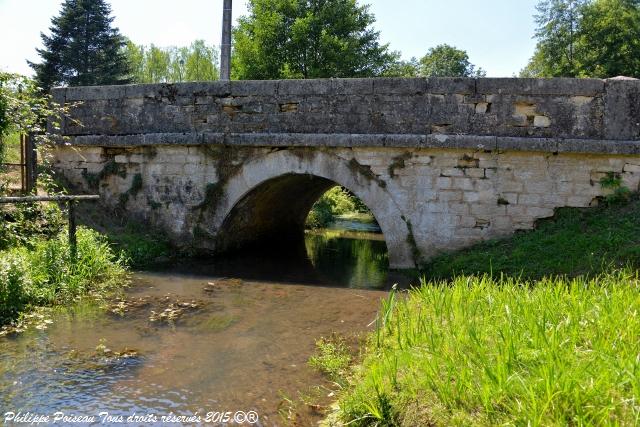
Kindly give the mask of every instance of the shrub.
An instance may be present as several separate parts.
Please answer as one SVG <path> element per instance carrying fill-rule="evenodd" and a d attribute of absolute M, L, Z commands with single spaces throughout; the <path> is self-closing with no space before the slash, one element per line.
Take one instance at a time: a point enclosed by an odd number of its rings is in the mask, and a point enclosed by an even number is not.
<path fill-rule="evenodd" d="M 70 303 L 86 295 L 100 296 L 109 291 L 124 285 L 126 271 L 122 259 L 114 254 L 104 237 L 95 231 L 80 226 L 77 235 L 77 259 L 71 259 L 66 232 L 62 232 L 50 240 L 33 241 L 31 247 L 15 247 L 0 253 L 0 319 L 3 323 L 16 319 L 19 313 L 28 306 L 38 306 Z"/>

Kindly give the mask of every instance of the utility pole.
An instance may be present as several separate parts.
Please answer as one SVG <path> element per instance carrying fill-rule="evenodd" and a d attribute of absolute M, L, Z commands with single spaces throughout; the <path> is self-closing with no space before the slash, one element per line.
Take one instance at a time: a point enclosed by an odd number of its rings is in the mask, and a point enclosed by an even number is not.
<path fill-rule="evenodd" d="M 232 0 L 224 0 L 223 13 L 222 38 L 221 45 L 221 59 L 220 74 L 221 80 L 230 80 L 230 70 L 231 48 L 232 11 Z"/>

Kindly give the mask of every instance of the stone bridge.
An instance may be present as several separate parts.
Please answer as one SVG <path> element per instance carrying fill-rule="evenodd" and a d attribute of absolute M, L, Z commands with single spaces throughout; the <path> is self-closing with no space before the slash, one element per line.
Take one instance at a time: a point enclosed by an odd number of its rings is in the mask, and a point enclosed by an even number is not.
<path fill-rule="evenodd" d="M 552 217 L 556 208 L 592 206 L 610 191 L 599 184 L 602 177 L 619 177 L 627 188 L 638 191 L 640 179 L 640 81 L 625 79 L 331 79 L 296 81 L 246 81 L 67 88 L 53 89 L 54 100 L 72 106 L 71 117 L 62 122 L 62 133 L 69 138 L 55 149 L 55 166 L 74 190 L 101 193 L 106 208 L 132 216 L 161 229 L 181 248 L 222 252 L 260 242 L 274 244 L 302 238 L 304 221 L 314 201 L 336 183 L 349 189 L 371 209 L 384 233 L 392 268 L 411 267 L 442 251 L 453 250 L 534 227 L 538 219 Z"/>

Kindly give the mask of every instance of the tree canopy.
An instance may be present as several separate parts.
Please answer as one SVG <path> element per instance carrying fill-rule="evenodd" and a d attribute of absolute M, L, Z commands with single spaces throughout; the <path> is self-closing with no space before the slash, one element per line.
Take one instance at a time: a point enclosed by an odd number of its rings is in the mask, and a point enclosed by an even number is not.
<path fill-rule="evenodd" d="M 446 44 L 442 44 L 428 50 L 428 53 L 419 61 L 419 74 L 426 77 L 483 77 L 486 73 L 480 68 L 476 69 L 475 65 L 470 63 L 467 52 Z"/>
<path fill-rule="evenodd" d="M 167 83 L 187 81 L 210 81 L 219 79 L 218 60 L 219 56 L 217 48 L 213 46 L 207 46 L 205 40 L 197 40 L 187 47 L 175 47 L 161 48 L 154 45 L 147 46 L 137 45 L 127 40 L 126 55 L 132 69 L 133 83 Z"/>
<path fill-rule="evenodd" d="M 308 78 L 339 77 L 365 77 L 382 75 L 397 59 L 398 55 L 388 50 L 388 46 L 379 43 L 379 34 L 372 26 L 375 20 L 368 7 L 359 5 L 356 0 L 248 0 L 249 15 L 240 19 L 233 33 L 234 45 L 232 68 L 234 78 L 245 79 Z"/>
<path fill-rule="evenodd" d="M 535 52 L 529 63 L 521 73 L 522 77 L 594 77 L 603 78 L 624 75 L 632 77 L 640 77 L 640 0 L 541 0 L 537 7 L 538 13 L 535 18 L 538 26 L 535 36 L 538 41 Z"/>
<path fill-rule="evenodd" d="M 67 85 L 72 86 L 89 85 L 121 84 L 129 81 L 129 68 L 123 52 L 124 41 L 117 28 L 112 27 L 113 19 L 109 5 L 103 0 L 64 0 L 59 16 L 52 18 L 49 36 L 40 33 L 45 48 L 36 50 L 42 59 L 41 63 L 28 62 L 36 73 L 36 78 L 40 86 L 45 89 L 58 85 Z"/>

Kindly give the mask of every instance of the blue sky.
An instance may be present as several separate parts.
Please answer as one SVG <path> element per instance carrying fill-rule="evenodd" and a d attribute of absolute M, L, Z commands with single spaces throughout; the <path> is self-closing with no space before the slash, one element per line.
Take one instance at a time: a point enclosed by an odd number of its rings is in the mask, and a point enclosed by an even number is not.
<path fill-rule="evenodd" d="M 380 31 L 382 42 L 390 44 L 391 49 L 401 51 L 404 58 L 421 57 L 429 48 L 441 43 L 451 44 L 468 52 L 471 62 L 485 69 L 491 77 L 510 77 L 525 66 L 534 49 L 535 42 L 532 38 L 534 30 L 533 16 L 537 0 L 360 0 L 360 4 L 368 3 L 376 17 L 376 29 Z M 220 41 L 222 0 L 110 0 L 115 20 L 122 33 L 136 42 L 146 44 L 153 43 L 160 46 L 185 45 L 196 39 L 204 39 L 217 46 Z M 39 60 L 35 51 L 40 44 L 40 31 L 48 31 L 51 17 L 58 14 L 62 0 L 0 0 L 0 70 L 32 74 L 25 60 Z M 234 18 L 246 13 L 246 0 L 234 0 Z"/>

